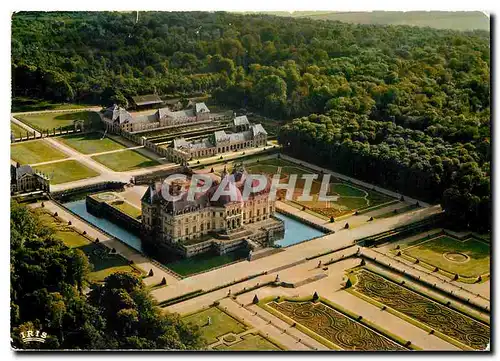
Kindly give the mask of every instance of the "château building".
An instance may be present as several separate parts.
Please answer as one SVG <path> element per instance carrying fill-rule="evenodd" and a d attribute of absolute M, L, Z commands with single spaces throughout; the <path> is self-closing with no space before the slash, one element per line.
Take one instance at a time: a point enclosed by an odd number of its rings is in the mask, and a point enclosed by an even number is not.
<path fill-rule="evenodd" d="M 275 212 L 275 201 L 269 198 L 270 187 L 271 181 L 267 182 L 266 188 L 259 192 L 250 194 L 247 200 L 243 200 L 242 194 L 247 174 L 243 166 L 239 164 L 230 174 L 225 170 L 220 177 L 210 172 L 214 182 L 208 191 L 196 194 L 193 200 L 188 200 L 188 193 L 183 191 L 189 186 L 190 178 L 185 182 L 173 181 L 170 186 L 170 195 L 177 196 L 183 193 L 181 199 L 174 201 L 167 200 L 162 195 L 162 189 L 156 185 L 151 185 L 142 198 L 142 221 L 147 240 L 166 252 L 172 250 L 187 257 L 214 249 L 221 254 L 237 248 L 248 246 L 251 241 L 250 250 L 258 244 L 264 245 L 271 241 L 275 234 L 283 232 L 283 222 L 273 216 Z M 224 194 L 214 201 L 213 196 L 219 186 L 226 184 L 224 191 L 230 192 L 231 196 Z"/>
<path fill-rule="evenodd" d="M 45 175 L 35 170 L 29 165 L 11 165 L 11 193 L 23 193 L 30 192 L 38 190 L 47 191 L 47 193 L 50 189 L 50 183 L 49 178 Z"/>
<path fill-rule="evenodd" d="M 184 138 L 176 138 L 167 149 L 169 159 L 174 162 L 181 163 L 186 162 L 192 159 L 208 157 L 229 152 L 242 150 L 248 148 L 266 146 L 268 133 L 261 124 L 250 124 L 246 116 L 240 116 L 233 119 L 233 132 L 227 132 L 223 130 L 216 131 L 207 137 L 201 138 L 194 140 L 187 140 Z"/>
<path fill-rule="evenodd" d="M 159 109 L 153 114 L 149 115 L 141 115 L 134 117 L 125 109 L 116 105 L 108 108 L 104 111 L 102 118 L 108 129 L 114 132 L 120 130 L 128 132 L 136 132 L 187 125 L 211 121 L 210 111 L 204 103 L 196 103 L 192 108 L 178 111 L 172 111 L 167 107 Z"/>

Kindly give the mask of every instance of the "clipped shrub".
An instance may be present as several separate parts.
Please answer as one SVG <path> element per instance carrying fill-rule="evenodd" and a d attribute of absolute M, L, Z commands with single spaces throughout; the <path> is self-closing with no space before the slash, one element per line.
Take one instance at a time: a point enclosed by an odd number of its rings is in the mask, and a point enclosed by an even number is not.
<path fill-rule="evenodd" d="M 154 276 L 154 273 L 152 269 L 151 268 L 149 272 L 148 273 L 149 278 L 150 277 Z"/>

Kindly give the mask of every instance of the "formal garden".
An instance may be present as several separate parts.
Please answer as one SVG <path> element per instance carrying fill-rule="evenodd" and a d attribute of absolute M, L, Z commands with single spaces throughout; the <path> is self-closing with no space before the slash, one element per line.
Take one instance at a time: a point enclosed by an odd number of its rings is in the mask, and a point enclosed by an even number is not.
<path fill-rule="evenodd" d="M 258 304 L 269 312 L 282 319 L 293 327 L 324 344 L 331 349 L 344 350 L 371 351 L 398 351 L 414 349 L 410 342 L 403 340 L 381 328 L 365 320 L 361 316 L 355 315 L 326 300 L 314 295 L 312 299 L 287 299 L 279 298 L 267 301 L 262 301 Z"/>
<path fill-rule="evenodd" d="M 11 144 L 11 159 L 21 164 L 34 164 L 68 158 L 66 154 L 54 147 L 44 140 L 40 139 L 38 140 L 28 141 Z"/>
<path fill-rule="evenodd" d="M 182 318 L 183 322 L 198 326 L 200 332 L 206 344 L 210 349 L 221 350 L 258 350 L 262 351 L 267 350 L 280 350 L 280 347 L 263 336 L 259 333 L 250 329 L 250 327 L 217 306 L 213 307 L 187 315 Z"/>
<path fill-rule="evenodd" d="M 71 134 L 55 138 L 55 139 L 68 146 L 76 150 L 81 153 L 86 154 L 92 154 L 123 149 L 127 148 L 119 143 L 107 137 L 103 136 L 103 134 L 96 132 L 91 133 L 79 133 Z"/>
<path fill-rule="evenodd" d="M 323 175 L 315 171 L 308 169 L 303 166 L 278 158 L 264 160 L 246 165 L 246 168 L 249 173 L 265 174 L 271 177 L 275 174 L 280 174 L 280 183 L 287 183 L 291 174 L 297 174 L 297 180 L 295 190 L 291 200 L 285 202 L 295 207 L 318 215 L 324 218 L 337 217 L 358 211 L 371 210 L 378 206 L 382 206 L 397 203 L 396 199 L 370 189 L 365 188 L 339 179 L 331 176 L 326 194 L 328 196 L 337 196 L 336 200 L 327 201 L 323 200 L 319 200 Z M 312 200 L 306 201 L 299 199 L 302 195 L 306 181 L 300 177 L 304 174 L 317 174 L 318 178 L 312 182 L 310 195 L 312 196 Z M 277 195 L 283 199 L 286 194 L 286 190 L 279 190 Z"/>
<path fill-rule="evenodd" d="M 363 268 L 350 271 L 348 275 L 347 291 L 379 307 L 383 310 L 390 312 L 403 319 L 465 350 L 483 350 L 490 340 L 490 328 L 487 323 L 472 316 L 451 308 L 449 301 L 438 302 L 401 284 L 395 282 L 381 275 Z"/>
<path fill-rule="evenodd" d="M 54 129 L 73 129 L 74 120 L 82 120 L 87 124 L 98 124 L 100 121 L 100 117 L 98 113 L 91 111 L 79 111 L 65 112 L 44 112 L 16 115 L 16 118 L 31 127 L 39 131 L 43 131 L 47 130 L 51 131 Z"/>
<path fill-rule="evenodd" d="M 489 279 L 490 269 L 490 246 L 487 241 L 478 237 L 472 235 L 462 239 L 443 231 L 435 235 L 428 235 L 412 242 L 400 249 L 395 249 L 394 252 L 402 257 L 418 263 L 422 266 L 441 272 L 459 281 L 468 282 L 480 282 Z"/>
<path fill-rule="evenodd" d="M 124 150 L 126 151 L 121 151 L 94 156 L 91 158 L 114 171 L 121 172 L 128 171 L 140 168 L 152 167 L 161 164 L 157 161 L 152 159 L 145 156 L 139 152 L 135 150 Z"/>
<path fill-rule="evenodd" d="M 52 229 L 56 238 L 62 240 L 66 246 L 75 249 L 79 249 L 87 255 L 92 266 L 92 271 L 89 275 L 89 280 L 99 282 L 103 281 L 106 277 L 113 273 L 121 271 L 134 273 L 138 275 L 143 274 L 140 270 L 129 264 L 128 260 L 117 254 L 111 250 L 104 246 L 94 242 L 85 234 L 83 234 L 72 226 L 62 221 L 59 217 L 55 216 L 48 211 L 41 208 L 34 210 L 42 224 Z"/>
<path fill-rule="evenodd" d="M 13 122 L 11 122 L 11 131 L 15 138 L 23 138 L 29 136 L 27 135 L 32 136 L 32 132 L 27 131 L 26 129 Z"/>
<path fill-rule="evenodd" d="M 75 160 L 67 160 L 63 161 L 54 163 L 50 163 L 34 167 L 36 170 L 45 174 L 50 178 L 50 184 L 53 185 L 91 178 L 95 177 L 100 174 L 94 170 Z"/>

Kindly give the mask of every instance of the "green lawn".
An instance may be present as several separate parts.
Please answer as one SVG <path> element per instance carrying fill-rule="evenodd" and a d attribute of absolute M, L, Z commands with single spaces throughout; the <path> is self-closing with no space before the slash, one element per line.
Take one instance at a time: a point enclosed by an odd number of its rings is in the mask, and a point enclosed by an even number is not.
<path fill-rule="evenodd" d="M 241 341 L 234 344 L 230 346 L 222 345 L 217 346 L 213 349 L 219 350 L 230 351 L 280 351 L 281 349 L 277 346 L 259 334 L 250 334 L 250 333 L 243 336 Z"/>
<path fill-rule="evenodd" d="M 139 271 L 130 266 L 127 260 L 121 256 L 116 254 L 111 254 L 107 248 L 91 242 L 84 236 L 71 227 L 59 221 L 45 210 L 37 209 L 35 212 L 42 223 L 55 231 L 55 237 L 63 241 L 65 245 L 71 248 L 82 250 L 88 257 L 93 269 L 88 278 L 93 281 L 102 281 L 111 274 L 119 271 L 126 272 L 132 272 L 138 274 Z"/>
<path fill-rule="evenodd" d="M 341 196 L 352 197 L 365 197 L 368 193 L 366 192 L 354 187 L 347 184 L 339 183 L 334 183 L 332 186 L 332 190 L 336 193 Z"/>
<path fill-rule="evenodd" d="M 296 191 L 294 195 L 294 202 L 287 202 L 292 205 L 295 203 L 300 208 L 304 206 L 311 212 L 317 215 L 329 218 L 332 216 L 337 217 L 354 211 L 363 209 L 391 201 L 393 198 L 371 190 L 342 181 L 336 177 L 330 176 L 330 183 L 331 187 L 327 195 L 332 195 L 336 194 L 340 196 L 336 201 L 320 201 L 317 197 L 320 193 L 322 177 L 320 173 L 304 168 L 299 165 L 277 158 L 264 160 L 258 163 L 247 164 L 246 168 L 249 173 L 260 173 L 273 174 L 277 173 L 278 167 L 282 167 L 282 175 L 297 174 Z M 301 201 L 297 199 L 302 193 L 304 182 L 300 177 L 304 174 L 318 174 L 318 180 L 313 182 L 310 194 L 314 197 L 312 201 Z"/>
<path fill-rule="evenodd" d="M 26 138 L 27 134 L 27 130 L 17 124 L 13 122 L 11 122 L 11 130 L 14 134 L 15 138 Z M 32 134 L 33 133 L 29 132 L 29 135 L 32 136 Z"/>
<path fill-rule="evenodd" d="M 80 152 L 84 154 L 90 154 L 103 152 L 122 149 L 125 149 L 126 147 L 119 143 L 107 137 L 103 138 L 101 133 L 76 133 L 55 138 L 59 141 Z"/>
<path fill-rule="evenodd" d="M 58 129 L 60 127 L 67 127 L 72 129 L 74 120 L 78 120 L 91 121 L 93 125 L 99 123 L 100 118 L 98 113 L 89 111 L 75 111 L 73 112 L 52 112 L 40 113 L 21 115 L 17 115 L 16 118 L 26 124 L 40 131 L 45 130 L 51 130 L 54 128 Z"/>
<path fill-rule="evenodd" d="M 227 253 L 223 255 L 216 255 L 209 253 L 201 254 L 188 258 L 183 258 L 178 260 L 165 263 L 167 267 L 182 276 L 187 276 L 196 273 L 206 271 L 210 269 L 243 259 L 247 257 L 248 253 L 245 249 L 241 249 Z"/>
<path fill-rule="evenodd" d="M 67 158 L 68 156 L 64 153 L 52 146 L 48 143 L 41 139 L 39 140 L 29 141 L 16 143 L 11 145 L 11 157 L 13 160 L 22 164 L 33 164 Z"/>
<path fill-rule="evenodd" d="M 154 166 L 160 164 L 155 160 L 149 158 L 145 156 L 134 150 L 127 150 L 113 153 L 105 154 L 92 157 L 95 160 L 109 168 L 115 171 L 121 172 L 135 169 Z"/>
<path fill-rule="evenodd" d="M 35 169 L 49 176 L 51 184 L 57 184 L 69 182 L 84 179 L 95 177 L 99 175 L 99 173 L 77 161 L 73 160 L 69 160 L 60 162 L 47 164 L 35 167 Z"/>
<path fill-rule="evenodd" d="M 185 317 L 182 320 L 186 323 L 194 324 L 200 327 L 201 334 L 208 345 L 217 342 L 217 338 L 228 333 L 238 334 L 246 330 L 245 325 L 221 310 L 216 307 L 212 307 L 208 309 Z M 208 317 L 211 317 L 211 325 L 208 325 Z"/>
<path fill-rule="evenodd" d="M 35 99 L 24 97 L 13 97 L 12 100 L 12 112 L 30 112 L 48 110 L 64 110 L 84 108 L 95 106 L 90 104 L 83 104 L 61 103 L 54 103 L 50 101 L 41 99 Z"/>
<path fill-rule="evenodd" d="M 490 270 L 490 246 L 486 243 L 472 238 L 465 241 L 461 241 L 445 235 L 426 241 L 425 240 L 413 246 L 403 249 L 402 252 L 412 257 L 417 258 L 423 261 L 446 271 L 468 277 L 474 277 L 488 273 Z M 470 258 L 465 262 L 454 262 L 445 258 L 445 253 L 453 252 L 462 253 Z"/>
<path fill-rule="evenodd" d="M 141 209 L 138 208 L 125 201 L 114 201 L 109 204 L 118 209 L 122 212 L 132 217 L 137 219 L 141 214 Z"/>

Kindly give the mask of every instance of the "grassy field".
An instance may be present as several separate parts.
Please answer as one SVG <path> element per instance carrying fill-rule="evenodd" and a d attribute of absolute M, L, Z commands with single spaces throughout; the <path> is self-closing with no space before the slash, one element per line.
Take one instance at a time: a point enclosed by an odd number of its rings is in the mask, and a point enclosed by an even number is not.
<path fill-rule="evenodd" d="M 55 138 L 55 139 L 84 154 L 90 154 L 103 152 L 122 149 L 125 149 L 126 147 L 119 143 L 107 137 L 103 138 L 101 133 L 78 133 L 63 136 Z"/>
<path fill-rule="evenodd" d="M 216 255 L 208 253 L 197 255 L 189 258 L 185 258 L 170 262 L 164 263 L 167 267 L 182 276 L 186 276 L 201 272 L 246 258 L 248 254 L 247 250 L 241 249 L 221 255 Z"/>
<path fill-rule="evenodd" d="M 132 217 L 138 219 L 141 215 L 141 209 L 138 208 L 125 201 L 114 201 L 109 204 L 118 209 L 122 212 Z"/>
<path fill-rule="evenodd" d="M 185 323 L 196 325 L 200 327 L 201 335 L 208 345 L 209 345 L 218 341 L 218 337 L 222 336 L 228 333 L 238 334 L 246 330 L 246 326 L 242 323 L 216 307 L 212 307 L 206 310 L 187 316 L 182 319 Z M 208 326 L 208 317 L 211 317 L 211 324 Z"/>
<path fill-rule="evenodd" d="M 57 184 L 69 182 L 84 179 L 95 177 L 99 175 L 99 173 L 77 161 L 73 160 L 69 160 L 60 162 L 47 164 L 35 167 L 35 169 L 49 176 L 51 184 Z"/>
<path fill-rule="evenodd" d="M 241 341 L 229 346 L 223 344 L 218 346 L 214 347 L 215 350 L 226 351 L 280 351 L 281 349 L 276 345 L 265 338 L 259 334 L 250 334 L 243 335 Z"/>
<path fill-rule="evenodd" d="M 64 128 L 67 127 L 72 129 L 74 120 L 81 120 L 90 121 L 94 124 L 96 124 L 100 121 L 100 117 L 96 112 L 86 111 L 76 111 L 72 112 L 56 112 L 36 113 L 16 116 L 17 119 L 37 130 L 41 131 L 44 130 L 51 130 L 54 128 L 58 129 L 60 127 Z"/>
<path fill-rule="evenodd" d="M 96 105 L 84 104 L 62 103 L 55 103 L 47 100 L 27 98 L 25 97 L 14 97 L 12 100 L 12 112 L 30 112 L 48 110 L 68 110 L 73 109 L 86 108 L 95 106 Z"/>
<path fill-rule="evenodd" d="M 11 130 L 15 137 L 16 138 L 21 138 L 21 137 L 25 138 L 27 135 L 27 130 L 17 124 L 13 122 L 11 122 Z M 32 136 L 31 132 L 29 135 Z"/>
<path fill-rule="evenodd" d="M 280 170 L 280 183 L 287 183 L 291 174 L 297 174 L 297 180 L 294 193 L 292 199 L 286 202 L 294 203 L 300 207 L 304 207 L 312 212 L 328 218 L 332 216 L 336 217 L 356 211 L 364 209 L 388 202 L 394 199 L 383 194 L 354 185 L 331 176 L 329 180 L 330 184 L 326 196 L 338 196 L 337 200 L 320 200 L 319 197 L 321 190 L 323 176 L 293 163 L 276 158 L 262 161 L 258 163 L 252 163 L 246 166 L 247 172 L 266 174 L 271 177 Z M 310 193 L 312 200 L 304 201 L 299 199 L 302 195 L 304 190 L 305 180 L 301 179 L 303 174 L 317 174 L 317 179 L 313 181 Z M 286 192 L 285 190 L 279 190 L 277 195 L 284 199 Z"/>
<path fill-rule="evenodd" d="M 154 166 L 160 164 L 155 160 L 149 158 L 145 156 L 134 150 L 128 150 L 119 152 L 100 155 L 91 158 L 95 160 L 109 168 L 115 171 L 121 172 L 135 169 Z"/>
<path fill-rule="evenodd" d="M 71 248 L 82 250 L 88 257 L 93 269 L 89 276 L 89 280 L 94 281 L 102 281 L 111 274 L 119 271 L 140 274 L 140 272 L 129 265 L 127 260 L 121 256 L 116 254 L 110 254 L 108 249 L 102 246 L 92 243 L 84 236 L 71 227 L 61 222 L 44 210 L 39 209 L 35 211 L 42 223 L 55 231 L 55 237 L 63 241 L 65 245 Z"/>
<path fill-rule="evenodd" d="M 33 164 L 67 158 L 68 156 L 64 153 L 53 147 L 48 143 L 41 139 L 39 140 L 29 141 L 17 143 L 11 145 L 11 157 L 13 160 L 22 164 Z"/>
<path fill-rule="evenodd" d="M 474 277 L 488 273 L 490 270 L 490 246 L 486 243 L 472 238 L 467 240 L 463 241 L 445 235 L 427 241 L 425 240 L 415 245 L 406 248 L 402 250 L 403 253 L 423 261 L 446 271 L 468 277 Z M 459 255 L 457 260 L 453 261 L 453 253 L 467 255 L 468 260 Z"/>
<path fill-rule="evenodd" d="M 311 18 L 317 20 L 328 20 L 359 24 L 371 24 L 406 25 L 424 27 L 430 27 L 440 29 L 468 30 L 477 29 L 489 31 L 489 20 L 487 16 L 481 12 L 477 11 L 462 12 L 438 11 L 410 11 L 406 12 L 398 11 L 349 12 L 319 11 L 296 11 L 292 13 L 283 11 L 273 12 L 265 12 L 265 13 L 279 16 Z"/>

